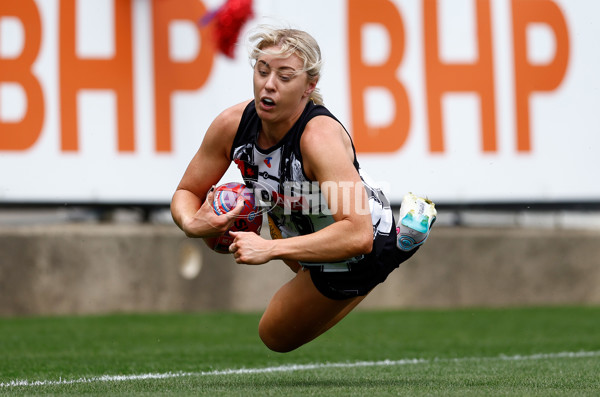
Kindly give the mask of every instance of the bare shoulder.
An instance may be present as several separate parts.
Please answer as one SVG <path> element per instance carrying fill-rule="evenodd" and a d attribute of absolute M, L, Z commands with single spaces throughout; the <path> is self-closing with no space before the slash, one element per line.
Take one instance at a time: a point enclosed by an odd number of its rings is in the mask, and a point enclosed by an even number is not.
<path fill-rule="evenodd" d="M 354 153 L 349 135 L 340 123 L 331 117 L 325 116 L 317 116 L 310 120 L 306 126 L 301 138 L 300 145 L 301 150 L 304 160 L 304 167 L 308 177 L 312 177 L 320 166 L 332 166 L 330 167 L 348 166 L 352 167 L 354 157 Z"/>
<path fill-rule="evenodd" d="M 190 162 L 179 185 L 178 189 L 184 189 L 192 192 L 199 197 L 204 197 L 210 186 L 217 183 L 226 171 L 230 163 L 230 150 L 245 107 L 249 101 L 226 108 L 212 122 L 205 134 L 200 147 Z"/>
<path fill-rule="evenodd" d="M 301 148 L 302 152 L 327 151 L 334 149 L 338 150 L 343 148 L 353 159 L 353 153 L 351 140 L 348 134 L 342 125 L 336 120 L 327 116 L 317 116 L 310 120 L 306 126 L 301 139 Z"/>
<path fill-rule="evenodd" d="M 248 101 L 234 105 L 228 108 L 223 111 L 213 120 L 206 133 L 201 146 L 201 150 L 206 155 L 213 155 L 217 153 L 221 153 L 228 158 L 230 148 L 234 139 L 244 110 L 248 103 Z"/>
<path fill-rule="evenodd" d="M 333 139 L 337 140 L 344 137 L 342 136 L 347 134 L 340 123 L 334 119 L 328 116 L 316 116 L 308 122 L 303 133 L 303 140 L 305 136 L 308 141 L 316 140 L 320 141 L 324 139 L 329 140 Z"/>
<path fill-rule="evenodd" d="M 248 105 L 249 101 L 244 101 L 228 108 L 221 112 L 215 119 L 211 125 L 210 129 L 216 129 L 220 134 L 227 133 L 231 133 L 235 134 L 237 130 L 240 121 L 245 108 Z"/>

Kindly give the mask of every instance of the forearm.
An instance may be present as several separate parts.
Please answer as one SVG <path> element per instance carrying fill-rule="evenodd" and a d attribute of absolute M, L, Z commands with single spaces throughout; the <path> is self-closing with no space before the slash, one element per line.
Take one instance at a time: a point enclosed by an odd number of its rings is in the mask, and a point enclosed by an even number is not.
<path fill-rule="evenodd" d="M 172 216 L 175 222 L 179 227 L 188 237 L 199 238 L 213 237 L 222 233 L 228 228 L 227 220 L 219 218 L 196 194 L 184 189 L 178 189 L 174 195 L 172 200 L 171 207 Z"/>
<path fill-rule="evenodd" d="M 334 262 L 360 255 L 369 253 L 372 248 L 372 228 L 357 230 L 357 227 L 347 220 L 341 220 L 319 231 L 306 235 L 276 240 L 273 240 L 272 255 L 273 259 L 292 260 L 307 262 Z"/>
<path fill-rule="evenodd" d="M 203 238 L 218 236 L 224 233 L 231 228 L 235 220 L 241 212 L 244 206 L 244 200 L 239 200 L 234 208 L 226 214 L 218 215 L 215 213 L 211 204 L 214 198 L 214 191 L 210 190 L 207 194 L 206 200 L 202 201 L 202 199 L 190 191 L 183 189 L 178 189 L 173 197 L 171 207 L 172 215 L 175 222 L 185 233 L 188 237 Z"/>
<path fill-rule="evenodd" d="M 171 203 L 171 214 L 175 223 L 183 230 L 186 220 L 194 216 L 200 208 L 202 201 L 194 194 L 186 190 L 180 189 L 174 193 Z"/>

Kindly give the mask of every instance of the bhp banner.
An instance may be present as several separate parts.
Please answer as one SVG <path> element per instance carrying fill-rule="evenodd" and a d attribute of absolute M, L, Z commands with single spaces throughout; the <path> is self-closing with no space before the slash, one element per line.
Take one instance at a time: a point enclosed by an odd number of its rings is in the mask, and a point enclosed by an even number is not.
<path fill-rule="evenodd" d="M 0 203 L 168 203 L 182 173 L 198 147 L 211 120 L 226 107 L 252 98 L 252 73 L 243 39 L 245 31 L 261 23 L 305 29 L 319 41 L 325 62 L 319 84 L 327 106 L 353 134 L 361 165 L 397 205 L 406 191 L 424 194 L 442 203 L 600 201 L 600 2 L 593 0 L 310 0 L 298 1 L 263 0 L 254 2 L 254 18 L 245 27 L 233 60 L 216 53 L 206 30 L 197 23 L 206 13 L 220 6 L 224 0 L 1 0 L 0 5 Z M 222 181 L 241 180 L 233 166 Z"/>

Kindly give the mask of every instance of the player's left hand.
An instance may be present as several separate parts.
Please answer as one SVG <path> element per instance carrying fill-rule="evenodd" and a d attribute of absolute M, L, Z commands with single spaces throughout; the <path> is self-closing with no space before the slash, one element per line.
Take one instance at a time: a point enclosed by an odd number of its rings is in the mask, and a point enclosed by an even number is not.
<path fill-rule="evenodd" d="M 229 232 L 234 238 L 234 240 L 229 247 L 229 252 L 232 253 L 237 263 L 241 264 L 256 265 L 263 264 L 271 260 L 270 250 L 272 243 L 272 241 L 264 239 L 255 233 L 253 232 L 235 232 L 231 231 Z"/>

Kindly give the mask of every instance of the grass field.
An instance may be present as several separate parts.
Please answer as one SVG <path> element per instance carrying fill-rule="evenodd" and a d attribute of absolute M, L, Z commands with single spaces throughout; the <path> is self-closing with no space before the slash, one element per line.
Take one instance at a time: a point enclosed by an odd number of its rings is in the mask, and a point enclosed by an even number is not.
<path fill-rule="evenodd" d="M 600 308 L 580 307 L 576 308 L 471 309 L 445 311 L 355 311 L 327 334 L 292 353 L 280 354 L 271 352 L 262 345 L 256 331 L 259 315 L 226 313 L 133 315 L 0 319 L 0 395 L 44 394 L 59 395 L 211 395 L 259 396 L 274 395 L 296 396 L 435 395 L 506 395 L 567 396 L 600 395 Z"/>

